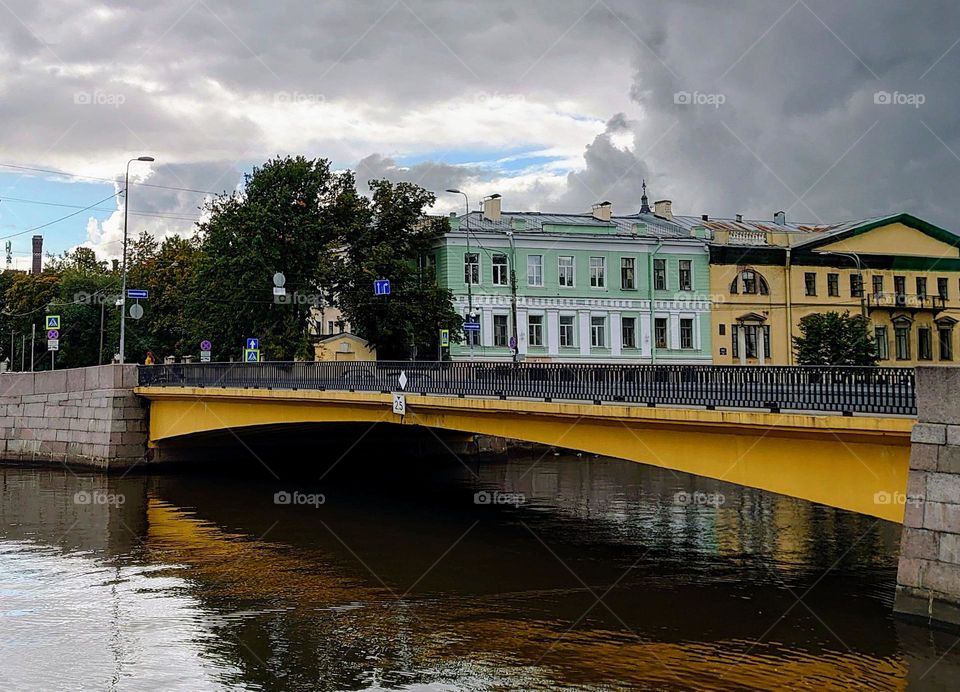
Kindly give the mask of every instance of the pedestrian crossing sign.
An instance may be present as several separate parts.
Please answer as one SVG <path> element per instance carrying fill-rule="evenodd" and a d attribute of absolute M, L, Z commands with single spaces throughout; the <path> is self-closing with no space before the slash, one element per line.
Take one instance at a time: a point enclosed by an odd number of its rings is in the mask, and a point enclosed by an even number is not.
<path fill-rule="evenodd" d="M 46 319 L 46 329 L 48 330 L 52 329 L 59 330 L 60 328 L 60 315 L 47 315 L 45 319 Z"/>
<path fill-rule="evenodd" d="M 244 362 L 260 362 L 260 349 L 244 349 Z"/>

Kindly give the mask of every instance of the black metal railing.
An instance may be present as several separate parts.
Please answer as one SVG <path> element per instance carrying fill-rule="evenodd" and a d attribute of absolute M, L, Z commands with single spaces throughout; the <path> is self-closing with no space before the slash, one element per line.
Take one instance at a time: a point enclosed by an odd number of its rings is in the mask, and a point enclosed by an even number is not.
<path fill-rule="evenodd" d="M 175 364 L 138 367 L 140 386 L 174 386 L 391 392 L 396 391 L 440 395 L 610 402 L 716 408 L 747 408 L 789 410 L 916 415 L 915 380 L 912 368 L 860 367 L 818 367 L 524 363 L 478 361 L 428 362 L 288 362 Z"/>

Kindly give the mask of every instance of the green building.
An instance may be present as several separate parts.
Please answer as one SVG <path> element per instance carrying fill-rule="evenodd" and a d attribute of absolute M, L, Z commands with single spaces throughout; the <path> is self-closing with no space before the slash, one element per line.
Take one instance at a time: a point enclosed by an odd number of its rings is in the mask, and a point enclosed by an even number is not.
<path fill-rule="evenodd" d="M 670 201 L 657 202 L 651 211 L 644 190 L 640 212 L 626 216 L 614 216 L 609 202 L 599 203 L 587 214 L 556 214 L 536 212 L 503 212 L 498 194 L 485 199 L 482 211 L 450 218 L 451 231 L 440 241 L 436 255 L 438 281 L 453 292 L 456 310 L 469 322 L 479 323 L 479 330 L 466 332 L 467 342 L 450 346 L 452 359 L 518 359 L 549 362 L 673 363 L 710 363 L 712 350 L 709 284 L 709 253 L 705 243 L 706 229 L 699 226 L 685 228 L 673 222 Z"/>

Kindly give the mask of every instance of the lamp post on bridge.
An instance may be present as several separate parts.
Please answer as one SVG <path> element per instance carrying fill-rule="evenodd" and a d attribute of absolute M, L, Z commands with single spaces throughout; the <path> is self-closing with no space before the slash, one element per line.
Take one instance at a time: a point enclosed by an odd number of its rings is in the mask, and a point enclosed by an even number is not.
<path fill-rule="evenodd" d="M 458 194 L 464 196 L 466 212 L 464 223 L 464 228 L 466 235 L 466 252 L 469 259 L 471 253 L 470 246 L 470 231 L 469 227 L 470 211 L 469 199 L 466 193 L 456 188 L 450 188 L 445 191 L 454 194 Z M 475 318 L 472 297 L 472 285 L 473 281 L 472 264 L 470 266 L 470 272 L 467 283 L 468 305 L 468 318 L 472 323 Z M 472 332 L 467 336 L 470 353 L 471 360 L 474 354 L 474 336 Z"/>
<path fill-rule="evenodd" d="M 119 351 L 119 361 L 121 365 L 125 362 L 125 327 L 126 305 L 127 263 L 128 228 L 129 194 L 129 166 L 133 161 L 153 162 L 155 157 L 143 155 L 129 160 L 126 165 L 124 193 L 124 210 L 122 272 L 122 285 L 120 302 L 121 308 Z"/>

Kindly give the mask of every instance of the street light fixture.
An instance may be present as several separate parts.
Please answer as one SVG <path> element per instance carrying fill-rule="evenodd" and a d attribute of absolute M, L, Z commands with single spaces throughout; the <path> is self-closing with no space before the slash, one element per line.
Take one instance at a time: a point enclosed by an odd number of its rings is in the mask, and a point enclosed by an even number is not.
<path fill-rule="evenodd" d="M 126 165 L 124 195 L 124 212 L 122 269 L 121 312 L 119 354 L 119 361 L 122 365 L 125 361 L 125 321 L 126 311 L 125 307 L 127 276 L 127 254 L 128 232 L 129 188 L 129 164 L 135 161 L 146 162 L 154 162 L 154 157 L 144 155 L 129 160 Z"/>
<path fill-rule="evenodd" d="M 470 249 L 470 235 L 469 228 L 470 208 L 468 196 L 465 192 L 455 188 L 450 188 L 445 191 L 452 194 L 458 194 L 464 196 L 466 211 L 464 229 L 466 233 L 466 251 L 468 256 L 471 254 Z M 474 318 L 474 314 L 472 298 L 472 287 L 473 279 L 471 267 L 467 283 L 468 303 L 468 317 L 472 323 Z M 471 358 L 473 357 L 474 337 L 472 331 L 468 338 Z"/>
<path fill-rule="evenodd" d="M 866 316 L 865 292 L 866 290 L 863 279 L 862 264 L 858 254 L 851 251 L 839 251 L 819 250 L 816 254 L 827 255 L 841 256 L 853 259 L 856 265 L 859 280 L 861 311 L 862 316 Z"/>

